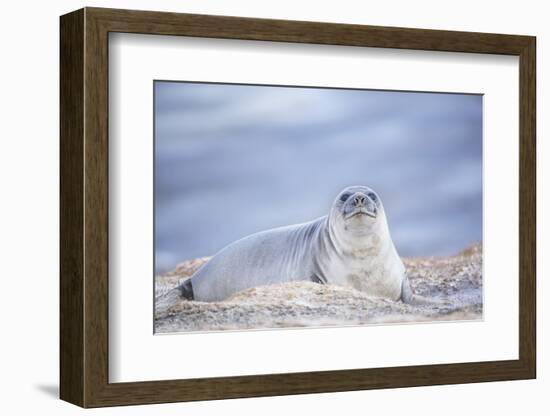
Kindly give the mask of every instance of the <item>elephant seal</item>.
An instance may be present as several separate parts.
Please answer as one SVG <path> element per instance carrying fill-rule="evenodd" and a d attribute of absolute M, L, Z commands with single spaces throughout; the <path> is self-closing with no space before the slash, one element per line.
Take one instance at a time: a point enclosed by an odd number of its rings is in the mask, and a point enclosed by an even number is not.
<path fill-rule="evenodd" d="M 243 289 L 271 284 L 296 281 L 306 281 L 350 287 L 374 296 L 412 303 L 413 296 L 403 263 L 397 253 L 390 235 L 381 198 L 367 186 L 350 186 L 343 190 L 334 201 L 328 215 L 306 223 L 277 228 L 257 233 L 239 240 L 225 247 L 178 287 L 181 296 L 190 300 L 207 301 L 220 301 Z"/>

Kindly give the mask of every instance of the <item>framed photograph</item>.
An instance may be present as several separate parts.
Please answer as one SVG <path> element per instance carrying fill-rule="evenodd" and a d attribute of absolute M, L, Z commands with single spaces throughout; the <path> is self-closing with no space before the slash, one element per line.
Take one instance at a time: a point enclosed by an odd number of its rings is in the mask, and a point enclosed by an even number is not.
<path fill-rule="evenodd" d="M 60 397 L 74 404 L 93 407 L 536 378 L 535 37 L 525 36 L 91 8 L 85 8 L 60 17 L 61 127 Z"/>

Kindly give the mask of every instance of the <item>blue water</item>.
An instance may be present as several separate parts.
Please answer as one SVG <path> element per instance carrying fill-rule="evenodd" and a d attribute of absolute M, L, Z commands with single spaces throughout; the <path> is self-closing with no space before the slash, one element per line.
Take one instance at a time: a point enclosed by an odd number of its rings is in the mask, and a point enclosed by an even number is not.
<path fill-rule="evenodd" d="M 157 272 L 168 270 L 184 260 L 213 254 L 229 243 L 248 234 L 273 227 L 306 221 L 326 214 L 337 193 L 348 184 L 365 184 L 376 190 L 383 200 L 393 238 L 399 253 L 404 256 L 444 255 L 454 253 L 482 237 L 482 95 L 473 95 L 232 85 L 165 82 L 155 82 L 155 255 Z"/>

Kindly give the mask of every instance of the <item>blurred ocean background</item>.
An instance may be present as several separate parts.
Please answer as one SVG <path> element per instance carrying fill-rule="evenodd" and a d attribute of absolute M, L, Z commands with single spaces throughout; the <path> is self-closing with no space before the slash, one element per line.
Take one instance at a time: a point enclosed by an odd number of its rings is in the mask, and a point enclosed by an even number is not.
<path fill-rule="evenodd" d="M 157 273 L 171 270 L 179 262 L 213 254 L 231 242 L 255 232 L 275 227 L 308 221 L 327 214 L 334 198 L 343 187 L 354 184 L 368 185 L 379 193 L 385 207 L 391 234 L 401 256 L 424 256 L 453 254 L 482 237 L 482 95 L 476 95 L 213 84 L 155 81 L 155 260 Z"/>

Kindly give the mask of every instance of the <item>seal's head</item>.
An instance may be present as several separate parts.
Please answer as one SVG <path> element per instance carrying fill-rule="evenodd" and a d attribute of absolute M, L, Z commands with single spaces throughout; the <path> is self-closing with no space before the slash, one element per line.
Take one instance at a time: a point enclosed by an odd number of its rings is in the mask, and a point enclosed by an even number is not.
<path fill-rule="evenodd" d="M 331 222 L 339 228 L 351 233 L 363 234 L 372 232 L 376 229 L 378 224 L 385 222 L 384 213 L 381 201 L 378 195 L 370 188 L 366 186 L 350 186 L 341 191 L 334 201 L 330 215 Z"/>

